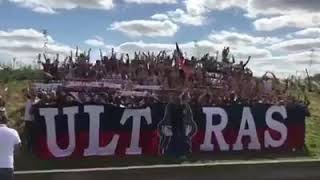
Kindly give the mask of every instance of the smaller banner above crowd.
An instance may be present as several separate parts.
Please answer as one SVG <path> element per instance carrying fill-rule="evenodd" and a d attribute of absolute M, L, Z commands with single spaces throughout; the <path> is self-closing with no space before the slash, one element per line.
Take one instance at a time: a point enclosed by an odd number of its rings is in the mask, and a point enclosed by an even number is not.
<path fill-rule="evenodd" d="M 117 89 L 122 89 L 123 85 L 118 83 L 116 83 L 105 81 L 66 81 L 63 86 L 64 87 L 68 89 L 72 89 L 76 90 L 87 89 L 99 88 L 104 89 L 104 88 Z"/>
<path fill-rule="evenodd" d="M 198 106 L 192 107 L 186 104 L 177 105 L 173 104 L 157 104 L 141 109 L 132 109 L 117 107 L 110 105 L 84 104 L 82 105 L 72 105 L 60 107 L 52 106 L 36 106 L 34 112 L 35 118 L 34 135 L 34 151 L 40 158 L 45 159 L 76 157 L 101 156 L 144 155 L 177 155 L 201 152 L 263 151 L 287 151 L 298 150 L 304 148 L 305 128 L 305 117 L 306 113 L 304 108 L 296 105 L 286 106 L 281 106 L 258 104 L 250 106 L 240 105 L 234 105 L 218 107 L 202 107 Z"/>
<path fill-rule="evenodd" d="M 133 84 L 132 82 L 128 81 L 119 81 L 103 80 L 97 81 L 77 80 L 68 80 L 70 81 L 59 82 L 53 83 L 55 82 L 47 83 L 33 83 L 32 85 L 32 89 L 36 91 L 56 91 L 59 89 L 66 91 L 74 91 L 72 92 L 79 91 L 101 91 L 110 89 L 117 90 L 126 90 L 148 91 L 158 91 L 162 90 L 161 86 L 159 85 L 145 85 Z"/>
<path fill-rule="evenodd" d="M 32 89 L 35 91 L 39 92 L 40 91 L 56 91 L 61 87 L 64 85 L 61 83 L 33 83 L 32 85 Z"/>
<path fill-rule="evenodd" d="M 66 81 L 63 85 L 64 88 L 69 89 L 79 90 L 80 89 L 92 89 L 96 88 L 105 89 L 114 89 L 118 90 L 122 89 L 126 89 L 126 87 L 131 86 L 130 89 L 135 90 L 161 90 L 161 86 L 157 85 L 142 85 L 132 84 L 132 82 L 128 81 L 124 81 L 106 80 L 102 80 L 100 81 Z"/>

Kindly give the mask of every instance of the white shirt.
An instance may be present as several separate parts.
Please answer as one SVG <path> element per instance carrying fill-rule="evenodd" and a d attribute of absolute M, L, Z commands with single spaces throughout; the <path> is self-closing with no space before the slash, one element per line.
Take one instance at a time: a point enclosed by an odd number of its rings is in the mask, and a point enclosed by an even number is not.
<path fill-rule="evenodd" d="M 25 109 L 24 120 L 27 121 L 32 121 L 33 119 L 31 112 L 32 105 L 33 103 L 31 99 L 28 99 L 25 105 Z"/>
<path fill-rule="evenodd" d="M 4 125 L 0 125 L 0 168 L 14 168 L 14 150 L 15 146 L 21 143 L 20 137 L 19 136 L 16 130 L 9 128 L 8 127 Z"/>

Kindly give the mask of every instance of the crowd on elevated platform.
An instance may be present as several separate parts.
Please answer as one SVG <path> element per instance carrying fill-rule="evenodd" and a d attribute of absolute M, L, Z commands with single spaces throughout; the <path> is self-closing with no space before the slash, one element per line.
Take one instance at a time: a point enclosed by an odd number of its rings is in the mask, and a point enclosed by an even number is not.
<path fill-rule="evenodd" d="M 44 89 L 38 88 L 26 91 L 26 95 L 30 98 L 37 104 L 45 105 L 79 103 L 87 103 L 112 104 L 117 106 L 135 108 L 140 107 L 159 102 L 164 103 L 172 102 L 177 103 L 183 98 L 187 100 L 190 104 L 206 106 L 225 105 L 237 103 L 240 104 L 253 104 L 257 103 L 276 104 L 302 103 L 298 99 L 291 95 L 289 91 L 291 85 L 289 80 L 280 80 L 273 73 L 267 72 L 263 77 L 255 77 L 252 72 L 247 66 L 251 60 L 250 56 L 245 60 L 238 60 L 231 55 L 229 46 L 223 49 L 221 55 L 218 53 L 212 56 L 209 53 L 200 58 L 193 57 L 189 58 L 184 57 L 177 43 L 176 50 L 170 55 L 165 51 L 161 51 L 157 53 L 151 52 L 135 52 L 133 58 L 126 54 L 119 55 L 112 50 L 111 55 L 105 57 L 100 50 L 100 59 L 95 61 L 90 60 L 90 51 L 79 53 L 78 49 L 67 57 L 61 62 L 58 54 L 55 59 L 50 59 L 44 54 L 39 54 L 39 63 L 41 63 L 48 82 L 61 82 L 61 85 L 54 89 Z M 96 86 L 91 86 L 90 83 L 95 82 Z"/>

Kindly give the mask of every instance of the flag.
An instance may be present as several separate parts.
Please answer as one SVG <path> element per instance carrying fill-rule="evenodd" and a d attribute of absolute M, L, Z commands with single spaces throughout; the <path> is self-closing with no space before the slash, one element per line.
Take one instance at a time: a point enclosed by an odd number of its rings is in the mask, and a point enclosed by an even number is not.
<path fill-rule="evenodd" d="M 188 78 L 188 81 L 193 74 L 193 70 L 191 66 L 190 68 L 186 63 L 186 59 L 184 57 L 182 52 L 179 47 L 178 43 L 176 43 L 176 54 L 175 52 L 176 61 L 175 65 L 178 65 L 180 70 L 181 69 L 184 73 L 187 80 Z"/>
<path fill-rule="evenodd" d="M 178 54 L 179 57 L 183 57 L 182 51 L 180 49 L 178 43 L 176 43 L 176 50 Z"/>
<path fill-rule="evenodd" d="M 182 52 L 179 47 L 178 43 L 176 43 L 176 59 L 177 63 L 175 63 L 179 65 L 179 68 L 183 68 L 181 67 L 185 64 L 185 60 Z"/>

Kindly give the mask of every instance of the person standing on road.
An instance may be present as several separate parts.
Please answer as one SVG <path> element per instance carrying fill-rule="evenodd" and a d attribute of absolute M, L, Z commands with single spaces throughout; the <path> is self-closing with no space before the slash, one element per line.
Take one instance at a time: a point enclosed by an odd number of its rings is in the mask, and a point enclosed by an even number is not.
<path fill-rule="evenodd" d="M 14 153 L 17 148 L 20 147 L 21 141 L 17 131 L 13 129 L 7 127 L 8 118 L 7 117 L 6 112 L 4 107 L 0 107 L 0 180 L 13 180 L 14 178 L 13 171 L 14 173 Z"/>
<path fill-rule="evenodd" d="M 24 133 L 26 139 L 25 139 L 27 147 L 30 152 L 32 151 L 32 138 L 33 126 L 33 122 L 32 107 L 35 100 L 35 96 L 29 91 L 28 91 L 24 93 L 26 94 L 25 95 L 27 99 L 27 100 L 25 104 L 25 109 L 24 120 L 25 124 Z"/>

